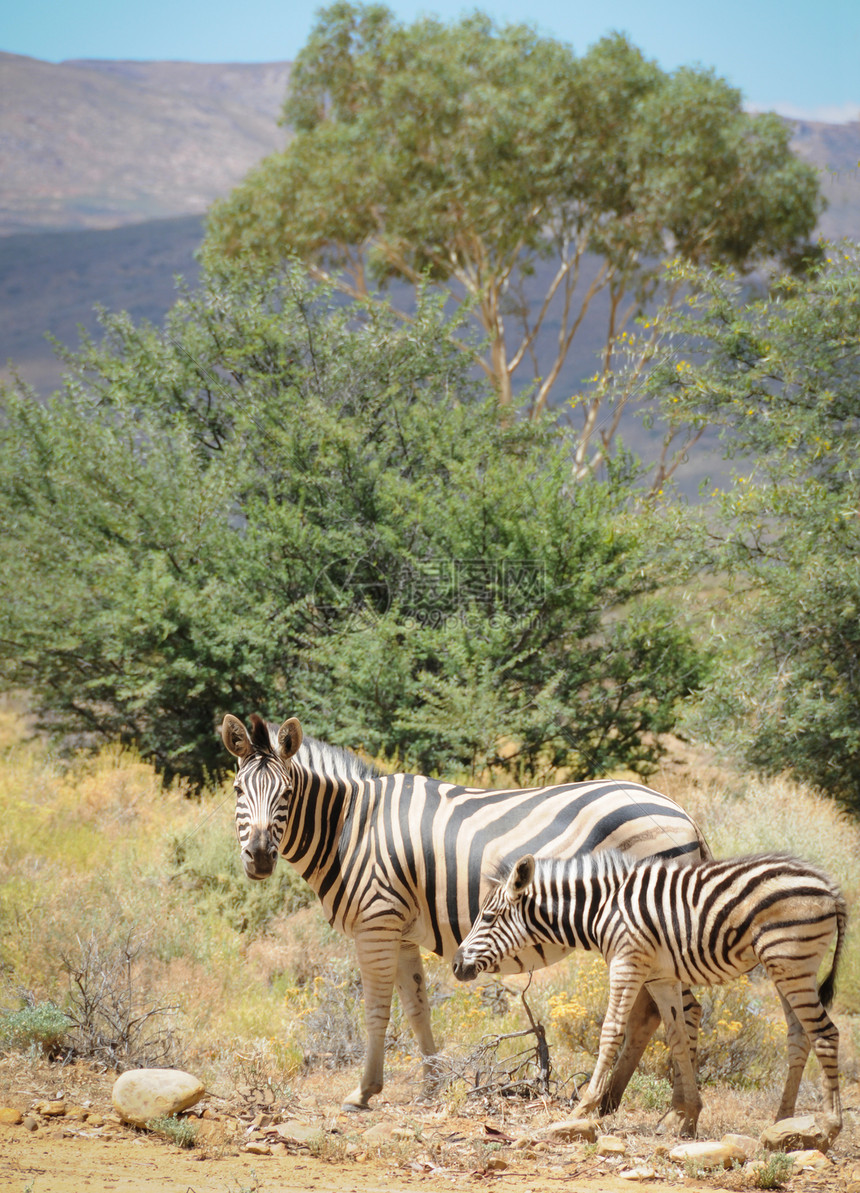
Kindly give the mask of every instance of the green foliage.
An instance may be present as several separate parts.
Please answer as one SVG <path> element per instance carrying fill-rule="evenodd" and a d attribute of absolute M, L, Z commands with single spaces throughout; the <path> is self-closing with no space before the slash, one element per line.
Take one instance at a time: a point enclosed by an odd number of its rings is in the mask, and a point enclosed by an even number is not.
<path fill-rule="evenodd" d="M 146 1129 L 183 1149 L 189 1149 L 195 1147 L 198 1129 L 196 1124 L 187 1118 L 172 1116 L 162 1116 L 146 1121 Z"/>
<path fill-rule="evenodd" d="M 36 1047 L 52 1059 L 62 1054 L 67 1036 L 74 1025 L 70 1017 L 51 1002 L 39 1002 L 24 1007 L 17 1011 L 0 1015 L 0 1047 L 8 1049 L 25 1050 Z"/>
<path fill-rule="evenodd" d="M 827 247 L 825 259 L 804 278 L 777 276 L 765 297 L 744 301 L 740 286 L 730 275 L 684 274 L 696 286 L 687 315 L 667 320 L 669 336 L 652 384 L 672 416 L 721 426 L 729 453 L 740 458 L 745 473 L 721 502 L 722 525 L 712 524 L 712 564 L 726 570 L 733 597 L 723 624 L 722 666 L 708 693 L 698 723 L 711 735 L 730 739 L 752 766 L 772 774 L 789 768 L 857 812 L 860 808 L 860 540 L 857 461 L 860 441 L 857 389 L 860 378 L 860 247 L 849 243 Z"/>
<path fill-rule="evenodd" d="M 783 1187 L 794 1174 L 794 1160 L 784 1152 L 773 1152 L 759 1163 L 752 1175 L 751 1181 L 753 1188 L 764 1189 L 778 1189 Z"/>
<path fill-rule="evenodd" d="M 630 479 L 618 473 L 569 488 L 570 444 L 549 424 L 507 420 L 473 380 L 435 303 L 424 301 L 407 327 L 377 307 L 361 323 L 289 270 L 271 278 L 215 277 L 176 304 L 161 332 L 118 316 L 105 318 L 106 340 L 69 357 L 71 372 L 63 391 L 43 406 L 21 389 L 6 393 L 0 432 L 0 505 L 5 531 L 0 547 L 0 647 L 5 684 L 34 692 L 45 725 L 58 732 L 131 740 L 163 769 L 201 782 L 226 759 L 214 729 L 225 711 L 299 714 L 314 734 L 427 771 L 505 766 L 519 773 L 565 765 L 576 777 L 624 765 L 646 772 L 660 752 L 657 736 L 673 726 L 677 704 L 699 684 L 704 668 L 676 606 L 668 618 L 652 596 L 668 565 L 661 521 L 632 511 Z"/>
<path fill-rule="evenodd" d="M 323 10 L 294 66 L 283 118 L 295 131 L 286 149 L 267 158 L 210 215 L 204 257 L 276 264 L 292 253 L 361 302 L 392 278 L 406 283 L 401 308 L 411 317 L 412 288 L 430 279 L 473 313 L 489 343 L 485 354 L 466 343 L 509 406 L 530 367 L 536 386 L 531 410 L 543 411 L 586 312 L 601 293 L 606 304 L 602 373 L 612 371 L 613 341 L 639 303 L 655 288 L 668 243 L 687 261 L 728 263 L 746 269 L 768 255 L 795 256 L 815 225 L 819 206 L 815 173 L 789 151 L 789 128 L 775 115 L 750 116 L 743 111 L 740 93 L 706 70 L 683 68 L 669 75 L 618 34 L 603 39 L 578 59 L 568 46 L 524 26 L 499 26 L 479 11 L 447 26 L 433 18 L 400 25 L 386 7 L 336 2 Z M 614 414 L 599 420 L 594 394 L 578 396 L 585 438 L 603 456 L 614 433 Z M 543 360 L 548 337 L 537 343 L 540 330 L 551 325 L 556 348 Z"/>

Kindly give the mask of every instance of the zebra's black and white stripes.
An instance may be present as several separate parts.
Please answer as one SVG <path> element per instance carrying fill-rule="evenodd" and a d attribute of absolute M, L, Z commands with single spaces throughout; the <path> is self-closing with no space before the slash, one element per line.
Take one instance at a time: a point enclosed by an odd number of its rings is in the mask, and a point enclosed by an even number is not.
<path fill-rule="evenodd" d="M 257 880 L 271 875 L 279 854 L 297 869 L 319 896 L 330 924 L 355 940 L 363 986 L 368 1047 L 361 1083 L 346 1099 L 345 1108 L 362 1108 L 382 1088 L 384 1040 L 395 985 L 424 1057 L 428 1084 L 432 1082 L 435 1052 L 420 947 L 450 959 L 477 915 L 483 894 L 482 873 L 491 867 L 509 864 L 526 850 L 564 855 L 613 847 L 637 856 L 700 857 L 708 851 L 695 824 L 673 800 L 638 784 L 607 780 L 521 790 L 480 790 L 409 774 L 383 775 L 350 753 L 303 736 L 299 722 L 292 717 L 278 729 L 253 716 L 250 733 L 236 717 L 227 715 L 222 726 L 222 741 L 238 759 L 236 778 L 236 827 L 246 875 Z M 631 1016 L 631 1031 L 606 1092 L 606 1108 L 616 1105 L 660 1017 L 645 991 Z M 524 952 L 511 960 L 509 970 L 547 965 L 569 950 L 564 944 Z M 688 1007 L 689 1030 L 695 1035 L 700 1009 L 691 995 Z"/>
<path fill-rule="evenodd" d="M 598 1107 L 634 1001 L 645 984 L 660 1008 L 670 1047 L 684 1078 L 683 1104 L 696 1110 L 682 1123 L 682 1133 L 694 1134 L 701 1105 L 682 1019 L 681 986 L 722 984 L 761 965 L 777 987 L 789 1028 L 789 1070 L 777 1118 L 791 1117 L 810 1046 L 820 1061 L 825 1108 L 823 1124 L 831 1138 L 841 1129 L 841 1112 L 837 1066 L 838 1032 L 827 1013 L 843 943 L 847 914 L 844 899 L 825 873 L 788 855 L 773 854 L 681 865 L 656 859 L 640 861 L 613 852 L 539 861 L 528 854 L 515 863 L 506 881 L 499 880 L 454 958 L 454 974 L 465 981 L 484 971 L 497 971 L 506 960 L 529 949 L 579 948 L 599 951 L 609 965 L 609 1005 L 601 1033 L 598 1063 L 577 1112 L 586 1115 Z M 819 991 L 816 984 L 818 968 L 835 935 L 836 947 L 830 972 Z"/>

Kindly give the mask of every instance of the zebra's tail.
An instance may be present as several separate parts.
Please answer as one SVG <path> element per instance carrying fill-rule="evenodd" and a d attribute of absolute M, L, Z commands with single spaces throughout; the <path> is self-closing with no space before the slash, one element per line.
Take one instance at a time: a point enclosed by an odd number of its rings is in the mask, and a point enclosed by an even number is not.
<path fill-rule="evenodd" d="M 837 972 L 844 941 L 845 930 L 847 922 L 847 909 L 845 901 L 840 894 L 836 901 L 837 935 L 836 945 L 830 971 L 827 976 L 819 986 L 819 997 L 822 1004 L 825 1008 L 830 1008 L 835 993 Z"/>
<path fill-rule="evenodd" d="M 707 861 L 713 860 L 713 855 L 703 835 L 696 822 L 692 822 L 696 833 L 701 854 L 702 860 Z"/>

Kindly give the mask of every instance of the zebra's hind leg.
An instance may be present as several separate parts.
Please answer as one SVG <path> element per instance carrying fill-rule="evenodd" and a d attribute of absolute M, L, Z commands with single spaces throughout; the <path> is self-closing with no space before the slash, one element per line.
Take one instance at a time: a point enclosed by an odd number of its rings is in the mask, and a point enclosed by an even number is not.
<path fill-rule="evenodd" d="M 663 1122 L 666 1129 L 675 1131 L 683 1137 L 695 1138 L 702 1102 L 698 1089 L 688 1026 L 685 1018 L 680 983 L 673 981 L 649 981 L 648 988 L 659 1008 L 664 1025 L 667 1044 L 671 1050 L 676 1068 L 676 1078 L 672 1109 L 664 1118 Z"/>
<path fill-rule="evenodd" d="M 824 1113 L 816 1117 L 820 1126 L 827 1135 L 828 1145 L 835 1139 L 842 1127 L 842 1112 L 838 1076 L 838 1055 L 839 1033 L 819 998 L 814 976 L 809 974 L 774 978 L 779 994 L 786 1001 L 804 1029 L 819 1062 L 824 1106 Z M 766 961 L 764 967 L 770 971 Z"/>
<path fill-rule="evenodd" d="M 811 1041 L 783 993 L 778 990 L 786 1020 L 788 1031 L 788 1072 L 777 1115 L 776 1121 L 794 1116 L 797 1096 L 811 1045 Z"/>
<path fill-rule="evenodd" d="M 403 941 L 400 946 L 397 966 L 396 985 L 402 1007 L 418 1043 L 423 1059 L 423 1083 L 422 1098 L 431 1099 L 438 1091 L 441 1076 L 431 1024 L 431 1017 L 424 970 L 419 948 L 416 944 Z"/>
<path fill-rule="evenodd" d="M 659 1010 L 647 988 L 643 986 L 629 1015 L 627 1032 L 599 1108 L 600 1115 L 610 1114 L 617 1109 L 626 1088 L 650 1040 L 662 1021 Z M 690 990 L 686 987 L 682 992 L 685 1024 L 689 1040 L 691 1062 L 695 1071 L 702 1008 Z M 673 1103 L 683 1106 L 683 1093 L 680 1068 L 674 1062 Z M 664 1129 L 678 1133 L 681 1124 L 674 1121 L 674 1109 L 664 1120 Z"/>

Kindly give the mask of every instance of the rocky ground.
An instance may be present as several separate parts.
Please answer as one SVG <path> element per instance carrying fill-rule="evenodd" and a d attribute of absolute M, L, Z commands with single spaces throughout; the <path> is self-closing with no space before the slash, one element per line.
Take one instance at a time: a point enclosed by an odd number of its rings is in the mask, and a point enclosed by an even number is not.
<path fill-rule="evenodd" d="M 182 1147 L 176 1131 L 163 1135 L 127 1126 L 116 1113 L 110 1099 L 115 1076 L 79 1064 L 64 1067 L 22 1059 L 19 1053 L 0 1059 L 0 1188 L 11 1193 L 161 1193 L 242 1193 L 301 1190 L 397 1193 L 464 1183 L 535 1193 L 566 1187 L 580 1193 L 618 1193 L 622 1190 L 739 1190 L 761 1187 L 760 1161 L 745 1162 L 737 1154 L 731 1167 L 704 1168 L 710 1161 L 674 1154 L 677 1141 L 657 1135 L 657 1112 L 623 1111 L 601 1124 L 596 1135 L 577 1139 L 557 1126 L 570 1115 L 570 1107 L 546 1102 L 425 1107 L 413 1101 L 409 1087 L 393 1082 L 373 1112 L 344 1116 L 339 1105 L 343 1075 L 321 1074 L 300 1083 L 300 1092 L 278 1101 L 269 1089 L 240 1088 L 208 1094 L 178 1120 L 194 1146 Z M 860 1087 L 845 1089 L 846 1127 L 826 1156 L 807 1149 L 783 1186 L 794 1193 L 860 1193 L 860 1135 L 849 1106 L 860 1097 Z M 767 1120 L 757 1105 L 744 1116 L 742 1100 L 725 1110 L 755 1137 Z M 719 1139 L 719 1130 L 709 1132 L 706 1109 L 703 1135 Z"/>

